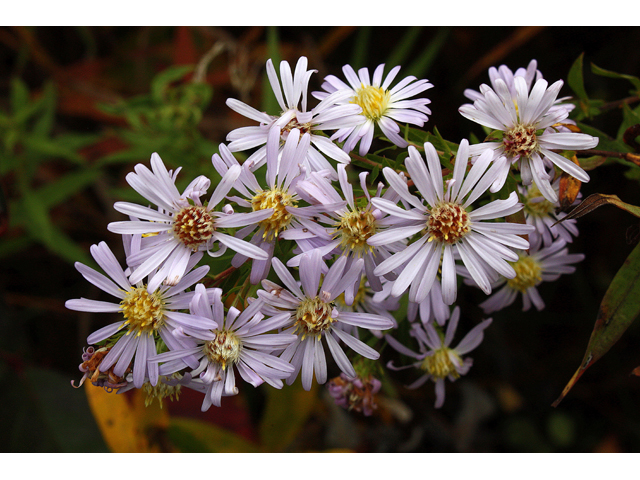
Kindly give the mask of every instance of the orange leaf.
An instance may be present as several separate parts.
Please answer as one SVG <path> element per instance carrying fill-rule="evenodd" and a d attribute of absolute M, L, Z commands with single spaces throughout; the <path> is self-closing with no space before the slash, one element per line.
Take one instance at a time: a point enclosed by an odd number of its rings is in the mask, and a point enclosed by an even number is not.
<path fill-rule="evenodd" d="M 91 410 L 106 443 L 112 452 L 117 453 L 162 452 L 161 446 L 158 442 L 157 432 L 166 430 L 169 422 L 168 411 L 160 408 L 158 402 L 151 403 L 149 407 L 145 407 L 146 394 L 140 388 L 131 395 L 108 393 L 102 388 L 93 386 L 90 382 L 85 382 L 85 389 Z"/>

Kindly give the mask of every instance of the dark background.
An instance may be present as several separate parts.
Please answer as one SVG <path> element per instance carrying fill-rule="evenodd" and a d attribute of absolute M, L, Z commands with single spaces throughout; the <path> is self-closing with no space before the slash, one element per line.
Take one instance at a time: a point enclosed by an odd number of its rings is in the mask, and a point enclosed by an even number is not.
<path fill-rule="evenodd" d="M 593 452 L 598 451 L 630 452 L 640 449 L 640 379 L 629 374 L 639 363 L 640 332 L 634 324 L 607 355 L 590 368 L 557 409 L 550 407 L 581 362 L 601 300 L 611 279 L 634 246 L 626 237 L 638 220 L 615 207 L 604 207 L 578 220 L 580 232 L 570 251 L 587 255 L 575 274 L 539 288 L 548 308 L 541 312 L 521 312 L 521 301 L 495 315 L 482 345 L 471 354 L 475 364 L 467 376 L 448 386 L 445 407 L 435 411 L 432 383 L 412 392 L 402 387 L 416 379 L 414 370 L 392 375 L 402 407 L 386 404 L 371 418 L 334 410 L 327 401 L 311 416 L 291 450 L 321 450 L 344 447 L 359 451 Z M 312 79 L 310 91 L 319 89 L 322 77 L 330 73 L 342 77 L 340 67 L 352 60 L 362 42 L 368 44 L 362 65 L 372 69 L 389 58 L 409 30 L 417 35 L 406 64 L 436 42 L 442 44 L 423 75 L 435 86 L 425 94 L 432 100 L 432 115 L 425 129 L 437 128 L 446 139 L 457 142 L 471 133 L 482 136 L 481 128 L 458 115 L 457 108 L 467 101 L 461 92 L 487 82 L 489 66 L 525 67 L 533 57 L 547 81 L 565 80 L 561 95 L 572 95 L 565 82 L 570 66 L 584 52 L 586 90 L 590 97 L 613 101 L 629 96 L 630 83 L 591 74 L 589 64 L 640 77 L 640 28 L 534 27 L 421 28 L 381 27 L 282 27 L 277 29 L 281 57 L 293 63 L 302 54 L 318 72 Z M 82 377 L 77 369 L 86 335 L 105 323 L 104 319 L 65 310 L 66 299 L 95 295 L 72 265 L 39 245 L 0 259 L 0 404 L 0 448 L 5 451 L 99 451 L 105 448 L 87 410 L 83 392 L 71 389 L 68 381 Z M 7 110 L 11 78 L 20 77 L 37 97 L 47 81 L 53 81 L 59 94 L 55 129 L 59 132 L 105 133 L 105 139 L 82 151 L 91 162 L 124 146 L 107 134 L 122 121 L 101 113 L 95 105 L 148 92 L 152 76 L 172 65 L 195 63 L 216 41 L 227 40 L 254 70 L 262 68 L 267 54 L 267 29 L 260 27 L 108 27 L 62 28 L 0 28 L 0 108 Z M 89 245 L 104 240 L 111 245 L 119 241 L 105 226 L 116 217 L 109 207 L 116 199 L 103 197 L 95 185 L 53 211 L 57 222 L 88 252 Z M 233 86 L 224 65 L 212 66 L 207 80 L 213 84 L 213 98 L 199 127 L 203 137 L 217 144 L 243 120 L 225 107 L 225 99 L 233 96 L 258 107 L 261 99 L 260 69 L 257 83 L 241 95 Z M 260 394 L 243 389 L 239 399 L 225 398 L 221 409 L 213 408 L 205 418 L 253 439 L 260 412 Z M 640 205 L 637 183 L 623 177 L 627 167 L 612 165 L 591 172 L 592 181 L 582 187 L 583 196 L 593 193 L 617 194 L 624 202 Z M 480 290 L 461 289 L 462 312 L 479 319 Z M 591 124 L 614 137 L 622 119 L 619 111 L 614 110 L 595 119 Z M 199 415 L 200 395 L 171 406 L 173 413 Z M 77 406 L 79 426 L 70 427 L 73 417 L 55 416 L 59 406 L 69 402 Z M 125 186 L 123 178 L 133 163 L 113 168 L 111 184 Z M 52 162 L 43 167 L 39 178 L 45 182 L 66 166 Z M 0 179 L 7 203 L 11 203 L 15 179 L 10 174 Z M 70 447 L 59 439 L 69 427 L 78 440 Z M 0 239 L 13 239 L 25 233 L 8 227 Z M 412 410 L 412 421 L 404 422 L 394 411 Z M 411 72 L 404 64 L 398 79 Z"/>

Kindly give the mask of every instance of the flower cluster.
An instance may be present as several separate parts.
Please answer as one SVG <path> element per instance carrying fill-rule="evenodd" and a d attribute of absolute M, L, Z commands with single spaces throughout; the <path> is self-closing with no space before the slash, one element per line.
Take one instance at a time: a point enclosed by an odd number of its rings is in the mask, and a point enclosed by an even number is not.
<path fill-rule="evenodd" d="M 368 69 L 342 68 L 347 83 L 330 74 L 319 91 L 311 94 L 320 103 L 309 109 L 308 87 L 313 74 L 303 56 L 292 70 L 288 62 L 281 62 L 279 77 L 270 59 L 265 68 L 281 113 L 266 113 L 231 98 L 226 105 L 258 124 L 232 130 L 212 158 L 212 178 L 195 177 L 182 192 L 177 186 L 179 170 L 169 170 L 155 152 L 148 167 L 139 163 L 125 179 L 146 201 L 144 205 L 117 201 L 113 207 L 129 219 L 108 224 L 108 230 L 122 235 L 127 264 L 123 266 L 104 242 L 91 247 L 91 254 L 105 274 L 77 262 L 76 268 L 88 281 L 118 301 L 72 299 L 65 304 L 71 310 L 112 313 L 117 320 L 89 335 L 80 370 L 94 385 L 121 391 L 143 387 L 151 397 L 176 396 L 183 387 L 204 393 L 203 410 L 221 405 L 222 397 L 238 394 L 238 379 L 256 387 L 264 383 L 277 389 L 300 379 L 304 390 L 325 382 L 339 406 L 372 415 L 382 383 L 371 371 L 381 372 L 380 351 L 385 344 L 413 361 L 397 366 L 397 359 L 386 364 L 390 370 L 416 368 L 423 373 L 410 387 L 434 381 L 437 407 L 443 406 L 445 378 L 452 381 L 468 373 L 473 361 L 465 355 L 480 345 L 491 318 L 475 324 L 454 349 L 452 342 L 462 316 L 456 303 L 460 286 L 474 284 L 490 297 L 479 305 L 489 314 L 510 305 L 521 292 L 525 307 L 545 308 L 537 286 L 574 270 L 582 255 L 568 253 L 567 245 L 578 232 L 573 222 L 555 226 L 558 197 L 556 167 L 584 182 L 588 174 L 561 154 L 561 150 L 594 148 L 598 140 L 563 127 L 572 107 L 557 100 L 562 81 L 549 86 L 532 64 L 513 73 L 506 66 L 490 70 L 491 85 L 464 92 L 474 103 L 460 107 L 461 115 L 503 133 L 475 146 L 463 138 L 453 152 L 429 141 L 410 141 L 397 122 L 422 128 L 428 120 L 430 100 L 418 96 L 434 85 L 409 75 L 394 85 L 400 66 L 384 74 L 385 65 L 377 66 L 371 78 Z M 378 164 L 366 157 L 371 149 L 391 144 L 402 160 Z M 399 341 L 401 328 L 417 346 L 418 352 Z M 353 367 L 370 361 L 380 367 L 364 373 Z M 352 157 L 372 171 L 355 172 Z M 385 182 L 369 184 L 381 172 Z M 406 304 L 406 319 L 395 313 Z M 213 181 L 217 184 L 211 195 L 203 200 Z M 236 157 L 235 153 L 253 150 L 248 156 Z M 350 153 L 359 144 L 358 156 Z"/>

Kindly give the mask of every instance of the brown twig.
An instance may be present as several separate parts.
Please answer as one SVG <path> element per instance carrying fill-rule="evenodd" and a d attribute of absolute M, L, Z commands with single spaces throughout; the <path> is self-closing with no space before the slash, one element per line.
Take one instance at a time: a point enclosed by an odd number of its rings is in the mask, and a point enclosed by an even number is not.
<path fill-rule="evenodd" d="M 606 157 L 619 158 L 624 159 L 633 163 L 640 166 L 640 155 L 632 153 L 626 152 L 618 152 L 599 150 L 578 150 L 575 154 L 586 155 L 593 155 Z"/>

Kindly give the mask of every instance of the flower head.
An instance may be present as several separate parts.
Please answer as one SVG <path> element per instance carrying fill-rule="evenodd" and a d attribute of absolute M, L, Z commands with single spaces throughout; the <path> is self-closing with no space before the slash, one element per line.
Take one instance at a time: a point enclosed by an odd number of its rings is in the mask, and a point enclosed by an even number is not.
<path fill-rule="evenodd" d="M 337 104 L 348 96 L 348 92 L 339 92 L 326 98 L 310 111 L 307 110 L 307 94 L 309 79 L 316 70 L 307 70 L 307 57 L 300 57 L 293 73 L 287 60 L 280 63 L 280 80 L 270 58 L 267 62 L 266 68 L 269 81 L 281 110 L 280 115 L 274 116 L 257 110 L 235 99 L 227 99 L 227 105 L 240 114 L 260 123 L 259 126 L 242 127 L 232 131 L 227 135 L 228 147 L 231 152 L 243 151 L 255 147 L 261 147 L 248 158 L 254 170 L 258 168 L 266 162 L 266 145 L 270 129 L 276 127 L 281 135 L 281 141 L 285 142 L 291 130 L 299 130 L 302 134 L 309 133 L 312 147 L 306 153 L 301 161 L 310 172 L 333 168 L 322 155 L 322 153 L 339 162 L 349 163 L 350 157 L 325 136 L 315 133 L 328 130 L 336 130 L 353 124 L 359 120 L 360 107 L 352 104 Z"/>
<path fill-rule="evenodd" d="M 546 307 L 537 289 L 541 283 L 555 281 L 563 274 L 569 274 L 575 272 L 575 267 L 571 265 L 582 260 L 586 257 L 582 254 L 569 254 L 565 239 L 558 238 L 550 246 L 539 249 L 532 249 L 528 252 L 519 252 L 519 259 L 512 264 L 517 275 L 511 279 L 502 278 L 494 284 L 494 288 L 502 287 L 480 305 L 486 313 L 495 312 L 512 304 L 518 296 L 522 294 L 523 306 L 523 311 L 529 310 L 532 304 L 540 311 Z"/>
<path fill-rule="evenodd" d="M 418 80 L 413 76 L 408 76 L 391 88 L 391 84 L 400 70 L 400 66 L 394 67 L 383 80 L 384 63 L 375 68 L 372 79 L 367 68 L 362 68 L 356 73 L 351 66 L 345 65 L 342 69 L 348 84 L 332 75 L 326 76 L 322 87 L 326 92 L 313 92 L 316 98 L 325 99 L 337 93 L 348 92 L 348 98 L 342 101 L 361 106 L 360 120 L 357 124 L 341 128 L 331 137 L 341 142 L 345 141 L 343 148 L 348 153 L 360 142 L 359 155 L 366 155 L 371 147 L 375 126 L 378 125 L 386 137 L 397 146 L 404 148 L 409 144 L 399 135 L 400 128 L 396 122 L 408 123 L 422 127 L 432 112 L 426 107 L 431 101 L 425 98 L 412 99 L 410 98 L 434 86 L 426 80 Z"/>
<path fill-rule="evenodd" d="M 324 213 L 315 216 L 314 223 L 309 219 L 283 235 L 283 238 L 291 238 L 297 241 L 302 253 L 294 257 L 286 265 L 290 267 L 299 266 L 301 255 L 317 247 L 325 258 L 334 255 L 346 256 L 348 260 L 345 268 L 349 269 L 352 263 L 360 258 L 364 259 L 363 270 L 371 288 L 379 292 L 382 288 L 381 279 L 373 274 L 375 267 L 392 254 L 404 248 L 404 242 L 400 241 L 386 245 L 378 246 L 369 245 L 368 239 L 385 227 L 387 214 L 373 206 L 371 202 L 372 198 L 366 186 L 367 172 L 362 172 L 359 177 L 366 202 L 358 202 L 354 196 L 353 189 L 347 177 L 346 166 L 338 164 L 339 191 L 327 177 L 317 174 L 313 174 L 298 183 L 298 191 L 310 204 L 324 207 Z M 359 276 L 347 291 L 347 303 L 351 304 L 356 293 L 360 286 Z M 383 197 L 381 183 L 374 198 L 382 197 L 392 201 L 398 198 L 395 192 L 388 190 Z"/>
<path fill-rule="evenodd" d="M 151 170 L 141 164 L 136 165 L 135 172 L 127 175 L 126 180 L 138 193 L 157 206 L 158 210 L 127 202 L 116 202 L 113 207 L 121 213 L 133 216 L 135 220 L 112 222 L 107 226 L 110 231 L 123 234 L 143 234 L 141 248 L 137 253 L 126 257 L 129 267 L 136 267 L 130 278 L 132 284 L 136 284 L 154 270 L 159 269 L 154 277 L 156 283 L 164 282 L 169 285 L 176 285 L 185 273 L 191 255 L 199 251 L 206 251 L 213 256 L 222 255 L 228 247 L 253 259 L 267 259 L 269 254 L 254 245 L 224 233 L 220 229 L 255 224 L 269 215 L 267 211 L 250 214 L 230 214 L 213 210 L 224 198 L 242 171 L 239 166 L 228 170 L 205 205 L 201 203 L 200 196 L 209 186 L 209 180 L 201 177 L 192 182 L 181 196 L 175 185 L 175 176 L 168 171 L 159 156 L 155 152 L 151 158 Z M 212 250 L 215 245 L 217 250 Z"/>
<path fill-rule="evenodd" d="M 354 379 L 349 377 L 342 372 L 338 377 L 332 379 L 328 382 L 327 387 L 330 394 L 334 399 L 336 404 L 350 411 L 354 411 L 359 412 L 366 416 L 371 416 L 377 408 L 375 400 L 376 394 L 380 391 L 382 384 L 377 378 L 370 376 L 363 378 L 357 377 Z"/>
<path fill-rule="evenodd" d="M 114 388 L 132 370 L 134 387 L 141 388 L 147 378 L 155 386 L 158 380 L 158 365 L 149 364 L 148 359 L 157 352 L 156 342 L 160 339 L 169 347 L 180 345 L 171 332 L 178 327 L 189 332 L 213 328 L 217 325 L 208 319 L 178 312 L 188 306 L 193 293 L 185 291 L 202 278 L 209 270 L 208 266 L 199 267 L 188 273 L 176 285 L 158 287 L 151 272 L 147 283 L 132 284 L 106 243 L 102 242 L 90 248 L 93 257 L 110 278 L 79 262 L 75 264 L 76 268 L 89 282 L 118 299 L 117 303 L 93 300 L 84 298 L 68 300 L 64 305 L 71 310 L 90 312 L 106 312 L 122 314 L 121 319 L 92 333 L 86 340 L 89 345 L 104 344 L 92 352 L 93 367 L 87 366 L 88 371 L 92 371 L 91 380 L 100 378 L 101 373 L 109 373 L 107 386 Z M 192 269 L 203 254 L 190 257 L 187 269 Z M 156 287 L 150 288 L 153 283 Z"/>
<path fill-rule="evenodd" d="M 198 284 L 190 304 L 190 314 L 198 317 L 207 318 L 217 326 L 209 330 L 188 333 L 179 347 L 153 357 L 150 361 L 155 365 L 162 363 L 159 368 L 160 374 L 165 375 L 172 374 L 181 370 L 189 365 L 188 359 L 195 359 L 197 366 L 188 373 L 195 379 L 186 386 L 205 392 L 202 410 L 206 411 L 212 405 L 221 406 L 221 397 L 237 394 L 235 370 L 239 373 L 241 378 L 255 387 L 265 382 L 276 388 L 282 388 L 282 379 L 288 377 L 293 370 L 292 366 L 271 354 L 273 350 L 282 349 L 296 339 L 293 335 L 285 333 L 267 333 L 283 326 L 283 322 L 263 320 L 263 315 L 259 313 L 260 302 L 255 302 L 242 312 L 231 306 L 225 316 L 220 289 L 213 289 L 213 295 L 209 295 L 203 285 Z"/>
<path fill-rule="evenodd" d="M 280 358 L 291 363 L 295 369 L 287 380 L 287 384 L 292 384 L 302 370 L 302 385 L 307 391 L 311 388 L 314 372 L 318 383 L 323 384 L 327 379 L 327 366 L 322 342 L 323 338 L 339 368 L 350 377 L 355 377 L 355 372 L 351 363 L 339 345 L 340 340 L 365 358 L 376 359 L 380 356 L 378 352 L 360 340 L 345 331 L 345 327 L 355 326 L 369 329 L 386 330 L 395 324 L 388 318 L 373 314 L 342 311 L 335 307 L 334 302 L 361 272 L 363 259 L 357 260 L 348 271 L 345 271 L 346 257 L 340 257 L 329 269 L 326 275 L 322 276 L 322 260 L 318 251 L 314 250 L 302 257 L 299 269 L 302 289 L 287 269 L 277 258 L 272 259 L 274 268 L 285 288 L 266 280 L 262 282 L 263 290 L 258 290 L 258 297 L 265 303 L 262 311 L 273 319 L 283 319 L 287 322 L 285 331 L 296 334 L 296 340 L 283 351 Z"/>
<path fill-rule="evenodd" d="M 514 97 L 508 86 L 501 77 L 494 80 L 495 89 L 483 84 L 480 88 L 481 98 L 476 99 L 472 105 L 467 104 L 460 107 L 459 112 L 465 117 L 487 127 L 504 132 L 502 140 L 497 142 L 487 142 L 473 146 L 471 152 L 473 156 L 487 150 L 493 151 L 496 162 L 501 166 L 500 172 L 491 188 L 491 192 L 496 192 L 502 187 L 512 164 L 518 163 L 524 184 L 529 186 L 534 180 L 544 197 L 552 202 L 557 202 L 557 196 L 551 186 L 552 179 L 544 166 L 551 163 L 584 183 L 589 181 L 589 176 L 583 169 L 553 150 L 578 150 L 594 148 L 598 144 L 598 139 L 587 134 L 568 132 L 558 126 L 568 117 L 569 109 L 555 103 L 563 81 L 557 81 L 549 87 L 547 81 L 541 78 L 536 81 L 530 91 L 524 76 L 513 76 Z"/>
<path fill-rule="evenodd" d="M 458 150 L 452 179 L 447 182 L 445 191 L 439 156 L 431 143 L 425 143 L 426 163 L 414 146 L 409 147 L 409 156 L 405 162 L 408 173 L 425 201 L 410 193 L 406 183 L 391 169 L 387 167 L 382 171 L 390 185 L 411 208 L 407 210 L 383 199 L 372 198 L 373 205 L 395 218 L 399 224 L 371 237 L 368 242 L 373 245 L 381 245 L 418 235 L 416 240 L 378 265 L 374 271 L 375 275 L 383 275 L 396 269 L 400 270 L 392 288 L 392 295 L 399 296 L 409 287 L 409 300 L 419 304 L 426 299 L 440 269 L 443 301 L 449 306 L 455 301 L 457 293 L 455 254 L 466 265 L 474 280 L 487 294 L 491 292 L 491 281 L 496 271 L 509 278 L 515 277 L 515 272 L 509 262 L 518 258 L 511 248 L 528 249 L 529 243 L 518 235 L 524 235 L 533 230 L 532 226 L 503 222 L 485 222 L 485 220 L 502 218 L 523 209 L 514 191 L 507 200 L 496 200 L 474 210 L 470 210 L 471 204 L 484 193 L 495 179 L 497 164 L 489 168 L 492 157 L 491 152 L 481 155 L 465 177 L 469 156 L 468 142 L 463 139 Z"/>
<path fill-rule="evenodd" d="M 447 325 L 446 333 L 443 335 L 437 331 L 432 323 L 422 326 L 416 323 L 412 325 L 411 335 L 417 340 L 419 347 L 419 353 L 414 352 L 389 335 L 386 337 L 390 345 L 399 352 L 413 358 L 418 361 L 404 367 L 395 367 L 391 361 L 387 367 L 396 370 L 407 368 L 417 368 L 423 371 L 423 375 L 407 388 L 418 388 L 428 380 L 434 381 L 435 385 L 436 397 L 435 408 L 440 408 L 444 404 L 445 396 L 445 378 L 453 382 L 463 375 L 467 374 L 473 362 L 471 358 L 463 358 L 464 355 L 479 346 L 484 337 L 484 331 L 491 323 L 493 319 L 486 319 L 469 331 L 456 347 L 450 347 L 456 331 L 460 315 L 460 307 L 455 307 Z"/>
<path fill-rule="evenodd" d="M 268 275 L 271 267 L 271 260 L 277 240 L 283 236 L 283 232 L 298 225 L 300 221 L 301 209 L 297 208 L 300 199 L 297 190 L 297 184 L 304 175 L 304 170 L 299 166 L 309 147 L 310 137 L 306 132 L 300 139 L 300 130 L 291 131 L 280 156 L 278 152 L 278 129 L 271 129 L 266 156 L 267 162 L 266 181 L 260 181 L 250 169 L 250 161 L 246 160 L 233 187 L 242 197 L 233 196 L 228 198 L 238 205 L 253 211 L 250 215 L 259 215 L 263 212 L 270 212 L 270 216 L 262 217 L 259 221 L 240 230 L 235 234 L 239 238 L 245 238 L 252 234 L 249 242 L 266 253 L 266 258 L 253 261 L 250 279 L 251 283 L 257 284 Z M 219 155 L 215 154 L 212 159 L 213 165 L 222 176 L 236 168 L 241 168 L 238 162 L 227 148 L 221 145 Z M 248 258 L 240 252 L 232 261 L 232 266 L 239 267 Z M 324 211 L 320 208 L 306 207 L 307 214 Z"/>

